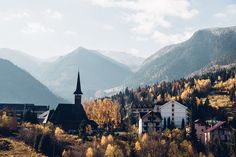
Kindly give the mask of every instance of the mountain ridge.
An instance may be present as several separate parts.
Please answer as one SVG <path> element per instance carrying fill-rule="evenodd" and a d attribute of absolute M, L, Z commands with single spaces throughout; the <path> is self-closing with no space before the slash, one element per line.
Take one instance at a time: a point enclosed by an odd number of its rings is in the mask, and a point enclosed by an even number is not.
<path fill-rule="evenodd" d="M 193 72 L 198 70 L 210 64 L 228 64 L 236 62 L 236 28 L 234 25 L 233 27 L 215 28 L 205 29 L 199 30 L 193 34 L 191 38 L 181 43 L 167 46 L 161 49 L 146 60 L 145 60 L 143 65 L 134 75 L 129 81 L 132 86 L 152 84 L 158 81 L 169 81 L 181 78 L 186 76 Z M 165 53 L 159 57 L 154 57 L 159 55 L 162 50 Z"/>
<path fill-rule="evenodd" d="M 38 105 L 47 105 L 51 107 L 56 107 L 57 103 L 64 102 L 66 101 L 58 97 L 52 93 L 49 89 L 27 72 L 24 70 L 15 65 L 9 61 L 4 59 L 0 59 L 0 91 L 0 98 L 1 102 L 8 103 L 32 103 Z"/>

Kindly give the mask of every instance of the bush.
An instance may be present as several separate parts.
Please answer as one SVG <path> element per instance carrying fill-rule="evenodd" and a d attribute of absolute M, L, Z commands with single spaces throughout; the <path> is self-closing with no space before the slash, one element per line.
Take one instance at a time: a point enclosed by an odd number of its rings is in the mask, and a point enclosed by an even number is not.
<path fill-rule="evenodd" d="M 0 140 L 0 151 L 8 151 L 12 149 L 13 149 L 13 148 L 12 144 L 8 141 L 4 140 Z"/>

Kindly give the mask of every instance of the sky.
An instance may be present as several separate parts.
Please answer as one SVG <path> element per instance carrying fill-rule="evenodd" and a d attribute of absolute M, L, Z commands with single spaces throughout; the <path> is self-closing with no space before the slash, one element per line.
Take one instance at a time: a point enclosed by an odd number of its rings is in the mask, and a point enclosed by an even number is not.
<path fill-rule="evenodd" d="M 0 0 L 0 48 L 9 48 L 22 51 L 36 57 L 43 58 L 64 55 L 79 47 L 84 47 L 89 49 L 119 51 L 122 51 L 146 58 L 165 46 L 183 41 L 187 39 L 197 30 L 210 27 L 223 27 L 236 25 L 236 0 L 139 0 L 6 0 Z"/>

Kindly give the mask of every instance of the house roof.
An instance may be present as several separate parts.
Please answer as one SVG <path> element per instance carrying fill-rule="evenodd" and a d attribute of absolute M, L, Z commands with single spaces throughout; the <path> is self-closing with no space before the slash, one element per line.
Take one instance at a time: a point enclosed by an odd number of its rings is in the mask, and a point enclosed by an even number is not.
<path fill-rule="evenodd" d="M 140 114 L 140 118 L 143 119 L 151 115 L 155 115 L 162 120 L 162 116 L 161 116 L 160 112 L 148 111 L 150 112 L 146 113 L 141 112 Z"/>
<path fill-rule="evenodd" d="M 80 104 L 58 104 L 57 108 L 56 109 L 50 118 L 49 122 L 50 121 L 55 124 L 72 123 L 79 123 L 83 120 L 88 120 L 88 118 L 86 114 L 82 105 Z"/>
<path fill-rule="evenodd" d="M 150 103 L 142 101 L 143 102 L 134 103 L 132 104 L 132 108 L 155 108 L 153 107 L 157 104 L 155 103 Z"/>
<path fill-rule="evenodd" d="M 39 115 L 38 118 L 44 120 L 42 122 L 43 124 L 47 123 L 50 118 L 52 115 L 54 111 L 55 110 L 49 110 Z"/>
<path fill-rule="evenodd" d="M 225 124 L 225 121 L 220 121 L 218 122 L 213 126 L 207 129 L 206 132 L 210 132 L 213 131 L 217 129 L 224 124 Z"/>
<path fill-rule="evenodd" d="M 4 109 L 6 108 L 10 110 L 26 110 L 41 111 L 47 111 L 49 108 L 49 106 L 38 105 L 30 104 L 25 104 L 9 103 L 0 103 L 0 109 Z"/>
<path fill-rule="evenodd" d="M 180 103 L 174 100 L 172 100 L 160 106 L 160 109 L 164 107 L 173 103 L 178 105 L 185 109 L 189 109 L 187 107 Z"/>
<path fill-rule="evenodd" d="M 77 84 L 76 89 L 74 93 L 75 94 L 83 95 L 81 94 L 83 94 L 81 90 L 80 76 L 80 74 L 78 71 Z"/>

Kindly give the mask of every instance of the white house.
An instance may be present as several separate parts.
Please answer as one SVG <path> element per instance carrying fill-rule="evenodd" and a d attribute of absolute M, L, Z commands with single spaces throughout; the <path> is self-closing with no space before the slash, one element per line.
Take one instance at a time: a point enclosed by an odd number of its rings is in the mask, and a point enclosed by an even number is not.
<path fill-rule="evenodd" d="M 166 121 L 167 123 L 168 119 L 169 118 L 170 118 L 170 122 L 173 122 L 176 128 L 181 128 L 181 125 L 183 118 L 186 125 L 187 124 L 189 120 L 188 115 L 188 108 L 180 103 L 173 100 L 172 100 L 159 107 L 159 109 L 161 113 L 162 118 L 167 120 Z M 162 122 L 162 127 L 164 123 L 164 120 Z"/>
<path fill-rule="evenodd" d="M 151 111 L 147 113 L 140 113 L 139 116 L 139 134 L 146 133 L 152 133 L 157 131 L 161 129 L 161 126 L 160 126 L 162 119 L 161 114 L 158 112 Z"/>

